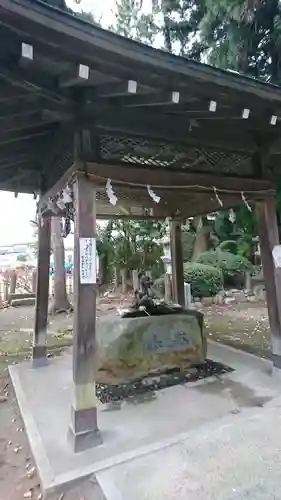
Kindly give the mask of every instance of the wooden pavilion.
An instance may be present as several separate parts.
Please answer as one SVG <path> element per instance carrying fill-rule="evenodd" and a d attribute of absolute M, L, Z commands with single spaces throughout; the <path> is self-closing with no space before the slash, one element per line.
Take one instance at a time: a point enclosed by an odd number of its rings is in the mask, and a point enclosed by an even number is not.
<path fill-rule="evenodd" d="M 279 243 L 274 201 L 274 181 L 278 175 L 281 155 L 281 88 L 231 72 L 223 71 L 128 40 L 81 20 L 69 13 L 37 0 L 0 0 L 0 118 L 2 125 L 0 133 L 0 189 L 40 194 L 39 210 L 40 216 L 36 313 L 33 354 L 34 365 L 46 361 L 46 334 L 48 299 L 48 273 L 50 253 L 50 216 L 54 213 L 64 213 L 71 205 L 65 196 L 73 198 L 75 225 L 75 305 L 73 365 L 74 391 L 71 431 L 76 446 L 79 441 L 90 443 L 97 433 L 97 420 L 94 367 L 96 303 L 96 281 L 93 269 L 80 270 L 82 265 L 90 267 L 80 242 L 88 242 L 88 253 L 95 244 L 96 218 L 135 217 L 172 218 L 172 254 L 174 282 L 174 298 L 181 304 L 184 299 L 181 242 L 181 221 L 188 217 L 238 205 L 245 200 L 256 205 L 260 232 L 262 257 L 272 338 L 273 366 L 281 369 L 281 271 L 274 264 L 272 251 Z"/>

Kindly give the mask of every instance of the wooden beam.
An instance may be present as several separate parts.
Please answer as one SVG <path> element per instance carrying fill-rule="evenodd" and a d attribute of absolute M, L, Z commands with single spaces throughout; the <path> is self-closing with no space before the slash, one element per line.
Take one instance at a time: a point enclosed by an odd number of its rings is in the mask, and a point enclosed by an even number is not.
<path fill-rule="evenodd" d="M 115 102 L 118 107 L 122 106 L 126 108 L 140 108 L 157 106 L 174 105 L 178 105 L 180 101 L 180 93 L 176 91 L 167 92 L 159 91 L 159 92 L 153 91 L 155 92 L 147 93 L 144 95 L 128 95 L 125 99 L 124 97 L 120 98 L 117 94 Z"/>
<path fill-rule="evenodd" d="M 69 434 L 75 451 L 79 451 L 97 444 L 101 444 L 97 421 L 97 412 L 95 382 L 96 362 L 96 302 L 97 292 L 96 269 L 96 217 L 95 192 L 92 185 L 85 176 L 76 178 L 74 186 L 75 219 L 74 242 L 74 324 L 73 359 L 74 403 L 72 407 L 72 415 Z"/>
<path fill-rule="evenodd" d="M 274 368 L 281 369 L 281 268 L 275 265 L 272 252 L 275 247 L 280 245 L 275 207 L 275 200 L 273 196 L 264 198 L 264 201 L 257 204 L 256 209 L 260 244 L 263 274 L 267 297 L 267 302 L 269 321 L 271 333 L 272 355 Z"/>
<path fill-rule="evenodd" d="M 17 99 L 14 103 L 13 97 L 6 96 L 4 101 L 0 103 L 0 119 L 12 118 L 18 116 L 23 116 L 28 115 L 32 113 L 38 113 L 42 112 L 42 105 L 43 101 L 38 97 L 33 95 L 33 96 L 27 94 L 20 102 Z"/>
<path fill-rule="evenodd" d="M 13 86 L 27 91 L 57 103 L 66 103 L 70 101 L 67 98 L 61 94 L 55 79 L 51 78 L 48 73 L 44 74 L 35 70 L 33 66 L 23 67 L 20 68 L 16 65 L 10 64 L 9 68 L 1 65 L 0 72 L 0 77 L 5 81 L 9 83 Z"/>
<path fill-rule="evenodd" d="M 65 75 L 59 78 L 59 87 L 65 88 L 78 85 L 87 83 L 89 79 L 90 75 L 90 67 L 84 64 L 78 64 L 75 68 L 75 69 L 72 73 L 68 73 Z"/>
<path fill-rule="evenodd" d="M 10 86 L 9 89 L 3 89 L 3 91 L 1 91 L 0 102 L 1 106 L 5 105 L 9 107 L 13 101 L 13 103 L 18 100 L 18 103 L 29 100 L 30 101 L 34 100 L 34 94 L 32 94 L 27 91 L 22 90 L 17 88 L 18 87 L 14 88 Z"/>
<path fill-rule="evenodd" d="M 128 96 L 135 95 L 138 89 L 138 85 L 137 81 L 133 80 L 125 80 L 119 81 L 105 83 L 101 85 L 96 85 L 90 88 L 84 90 L 84 95 L 86 100 L 92 98 L 95 100 L 99 98 L 114 98 L 124 96 Z"/>
<path fill-rule="evenodd" d="M 129 96 L 125 98 L 119 98 L 106 102 L 103 106 L 100 102 L 95 102 L 95 107 L 98 123 L 112 125 L 118 124 L 118 120 L 121 125 L 131 122 L 135 128 L 138 121 L 149 127 L 149 131 L 154 125 L 168 124 L 171 120 L 173 127 L 177 127 L 179 133 L 181 128 L 186 131 L 190 128 L 190 124 L 188 120 L 189 116 L 193 121 L 198 120 L 198 124 L 204 132 L 204 126 L 210 132 L 210 126 L 209 121 L 215 124 L 216 130 L 220 133 L 224 131 L 226 120 L 232 134 L 238 133 L 237 127 L 238 123 L 243 132 L 251 132 L 253 140 L 255 140 L 255 133 L 259 131 L 262 141 L 262 133 L 267 133 L 266 140 L 270 137 L 274 137 L 278 138 L 278 132 L 281 128 L 281 124 L 273 128 L 256 114 L 251 120 L 244 120 L 233 111 L 230 116 L 223 112 L 213 113 L 209 112 L 207 108 L 203 110 L 200 104 L 184 106 L 180 103 L 172 109 L 165 107 L 165 103 L 176 101 L 177 96 L 173 97 L 173 93 L 166 93 L 162 92 L 159 101 L 156 94 Z M 154 96 L 156 103 L 166 100 L 163 106 L 156 115 L 152 110 L 141 110 L 136 111 L 130 109 L 130 103 L 137 106 L 149 103 L 151 97 L 153 102 Z M 122 115 L 120 117 L 120 109 L 125 108 Z M 202 117 L 203 121 L 200 121 L 200 114 L 204 113 Z M 148 125 L 151 121 L 151 126 Z"/>
<path fill-rule="evenodd" d="M 24 178 L 32 176 L 37 186 L 39 182 L 37 182 L 40 176 L 40 172 L 39 170 L 31 169 L 29 164 L 28 163 L 28 168 L 24 169 L 25 168 L 20 168 L 12 169 L 10 173 L 5 171 L 5 179 L 3 179 L 3 174 L 2 177 L 1 182 L 5 183 L 6 186 L 13 184 L 20 184 Z"/>
<path fill-rule="evenodd" d="M 130 183 L 136 187 L 151 185 L 155 187 L 162 186 L 167 188 L 176 186 L 180 189 L 187 187 L 193 188 L 193 191 L 204 191 L 205 188 L 209 188 L 213 193 L 213 185 L 218 189 L 223 189 L 229 194 L 236 192 L 240 193 L 242 191 L 246 192 L 265 191 L 269 190 L 274 191 L 274 186 L 271 182 L 254 179 L 242 179 L 230 177 L 224 178 L 224 177 L 211 174 L 205 174 L 187 173 L 167 171 L 165 168 L 157 169 L 156 168 L 136 167 L 132 170 L 132 166 L 127 167 L 118 165 L 118 167 L 105 164 L 101 165 L 93 163 L 87 163 L 88 172 L 103 179 L 109 178 L 118 183 L 119 182 L 126 186 Z M 79 165 L 76 168 L 81 169 Z"/>
<path fill-rule="evenodd" d="M 219 147 L 226 150 L 246 152 L 252 154 L 256 151 L 257 147 L 251 126 L 245 125 L 245 121 L 241 120 L 238 128 L 237 123 L 227 123 L 227 128 L 223 121 L 215 125 L 208 122 L 200 123 L 187 115 L 167 114 L 162 110 L 156 116 L 147 100 L 147 105 L 143 96 L 126 97 L 128 103 L 136 98 L 140 104 L 137 108 L 124 106 L 122 109 L 107 102 L 102 106 L 102 100 L 94 102 L 86 102 L 79 107 L 79 126 L 93 131 L 93 119 L 96 129 L 101 133 L 109 133 L 115 135 L 139 136 L 154 139 L 206 146 Z M 43 108 L 52 112 L 54 120 L 75 122 L 76 116 L 74 103 L 66 103 L 58 106 L 50 101 L 44 103 Z M 269 129 L 265 127 L 263 135 L 268 142 L 267 134 L 270 134 L 271 140 L 279 136 L 279 131 L 276 127 Z M 178 105 L 172 107 L 177 110 Z M 168 93 L 165 98 L 168 99 Z"/>
<path fill-rule="evenodd" d="M 50 121 L 58 123 L 67 123 L 65 122 L 73 123 L 75 119 L 72 109 L 71 112 L 69 107 L 63 107 L 65 106 L 58 107 L 51 105 L 54 103 L 46 103 L 43 110 L 42 111 L 42 117 L 43 121 Z"/>
<path fill-rule="evenodd" d="M 52 117 L 47 118 L 47 117 L 43 118 L 41 109 L 40 111 L 34 112 L 32 111 L 23 116 L 22 114 L 3 117 L 0 118 L 0 122 L 5 120 L 5 126 L 4 131 L 6 135 L 12 132 L 12 133 L 16 131 L 21 131 L 25 133 L 30 129 L 39 128 L 45 125 L 45 124 L 56 123 Z M 2 136 L 3 138 L 3 134 L 0 134 L 0 141 Z"/>
<path fill-rule="evenodd" d="M 112 66 L 111 71 L 116 75 L 117 70 L 124 75 L 128 72 L 128 67 L 131 74 L 137 74 L 140 81 L 145 77 L 155 81 L 156 77 L 161 80 L 166 79 L 173 83 L 187 83 L 191 81 L 196 85 L 208 83 L 210 98 L 215 100 L 214 93 L 222 94 L 225 100 L 236 94 L 240 98 L 244 97 L 247 102 L 250 98 L 263 99 L 267 107 L 269 100 L 273 103 L 281 104 L 281 98 L 278 88 L 255 81 L 242 76 L 200 64 L 195 61 L 188 61 L 184 58 L 178 58 L 173 55 L 142 46 L 109 32 L 103 32 L 98 27 L 87 25 L 81 31 L 81 23 L 72 16 L 64 16 L 58 11 L 53 11 L 51 20 L 45 6 L 38 4 L 34 4 L 29 9 L 19 4 L 13 4 L 8 0 L 3 0 L 1 7 L 2 23 L 13 11 L 19 29 L 24 19 L 28 26 L 30 36 L 35 36 L 44 40 L 43 46 L 48 45 L 48 49 L 60 53 L 63 49 L 68 56 L 78 52 L 91 64 L 102 62 L 105 68 Z M 40 37 L 38 35 L 38 24 L 40 28 Z M 69 52 L 65 51 L 64 47 L 69 47 Z M 206 93 L 206 88 L 201 90 Z"/>
<path fill-rule="evenodd" d="M 43 217 L 38 227 L 38 246 L 37 269 L 36 305 L 35 308 L 35 319 L 33 343 L 33 364 L 36 366 L 45 364 L 47 360 L 47 324 L 48 308 L 49 286 L 50 245 L 51 229 L 51 219 L 47 217 Z"/>
<path fill-rule="evenodd" d="M 36 127 L 32 127 L 26 131 L 23 129 L 11 131 L 2 131 L 0 134 L 0 145 L 3 145 L 11 143 L 17 143 L 23 141 L 27 141 L 36 137 L 36 138 L 48 135 L 55 131 L 57 125 L 51 122 L 52 123 L 46 123 Z"/>
<path fill-rule="evenodd" d="M 24 164 L 25 163 L 30 167 L 31 164 L 38 159 L 36 156 L 32 156 L 31 154 L 24 154 L 20 156 L 9 157 L 4 160 L 1 157 L 0 168 L 0 175 L 5 169 L 10 169 L 16 165 Z"/>

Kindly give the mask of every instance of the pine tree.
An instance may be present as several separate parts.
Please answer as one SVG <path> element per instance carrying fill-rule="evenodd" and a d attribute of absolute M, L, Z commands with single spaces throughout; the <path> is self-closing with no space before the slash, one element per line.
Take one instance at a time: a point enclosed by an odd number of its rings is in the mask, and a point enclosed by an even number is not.
<path fill-rule="evenodd" d="M 125 37 L 133 39 L 137 41 L 151 45 L 153 45 L 156 36 L 159 32 L 159 27 L 155 20 L 158 13 L 158 6 L 152 2 L 150 11 L 144 13 L 142 3 L 138 0 L 118 0 L 116 3 L 116 21 L 115 25 L 111 27 L 112 30 Z"/>
<path fill-rule="evenodd" d="M 209 62 L 219 67 L 231 69 L 276 83 L 281 83 L 281 8 L 278 0 L 205 0 L 205 14 L 200 24 L 201 42 L 210 48 L 207 52 Z"/>
<path fill-rule="evenodd" d="M 202 42 L 198 37 L 200 24 L 205 12 L 205 4 L 204 0 L 162 0 L 161 9 L 163 16 L 163 31 L 165 48 L 170 52 L 174 52 L 187 57 L 200 60 L 202 52 L 206 49 L 205 42 L 202 38 Z"/>

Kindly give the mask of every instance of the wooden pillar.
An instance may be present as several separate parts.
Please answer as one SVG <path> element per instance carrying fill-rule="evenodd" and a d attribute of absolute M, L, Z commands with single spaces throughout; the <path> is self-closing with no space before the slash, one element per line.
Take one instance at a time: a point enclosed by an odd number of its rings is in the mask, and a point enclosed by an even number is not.
<path fill-rule="evenodd" d="M 172 268 L 172 297 L 174 302 L 184 306 L 185 304 L 184 286 L 183 263 L 182 236 L 181 223 L 180 221 L 172 220 L 170 227 L 170 244 L 171 248 Z"/>
<path fill-rule="evenodd" d="M 11 274 L 10 281 L 10 294 L 15 294 L 16 290 L 17 280 L 17 273 L 14 269 Z"/>
<path fill-rule="evenodd" d="M 165 273 L 164 278 L 165 296 L 164 294 L 165 300 L 166 304 L 167 303 L 171 302 L 171 282 L 170 275 L 167 273 Z"/>
<path fill-rule="evenodd" d="M 9 298 L 9 281 L 6 279 L 4 282 L 4 302 L 8 302 Z"/>
<path fill-rule="evenodd" d="M 32 293 L 36 293 L 37 281 L 37 271 L 35 270 L 33 270 L 32 275 L 32 280 L 31 289 Z"/>
<path fill-rule="evenodd" d="M 139 283 L 138 270 L 133 270 L 132 273 L 133 289 L 134 292 L 139 290 Z"/>
<path fill-rule="evenodd" d="M 250 272 L 246 272 L 245 275 L 244 289 L 247 291 L 251 291 L 252 289 L 252 277 Z"/>
<path fill-rule="evenodd" d="M 51 219 L 48 217 L 43 217 L 38 228 L 38 241 L 37 264 L 37 278 L 36 295 L 35 318 L 33 346 L 33 363 L 35 367 L 46 363 L 47 347 L 47 330 L 48 308 L 49 284 L 50 247 L 51 225 Z"/>
<path fill-rule="evenodd" d="M 122 270 L 121 268 L 121 288 L 122 294 L 126 294 L 127 292 L 127 269 L 123 268 Z"/>
<path fill-rule="evenodd" d="M 74 451 L 79 451 L 101 443 L 98 430 L 95 382 L 95 354 L 96 348 L 95 344 L 96 330 L 96 298 L 97 294 L 96 267 L 96 195 L 93 184 L 84 176 L 79 176 L 76 180 L 74 186 L 75 219 L 74 238 L 74 328 L 73 351 L 73 367 L 74 399 L 71 411 L 71 422 L 69 432 Z"/>
<path fill-rule="evenodd" d="M 272 251 L 276 245 L 279 245 L 279 238 L 275 206 L 275 201 L 273 196 L 268 196 L 264 201 L 256 204 L 256 209 L 258 225 L 263 273 L 266 291 L 269 321 L 271 333 L 272 353 L 273 365 L 277 368 L 281 369 L 281 268 L 275 267 Z"/>
<path fill-rule="evenodd" d="M 115 267 L 114 272 L 114 287 L 116 291 L 119 285 L 119 269 L 118 271 L 117 267 Z"/>

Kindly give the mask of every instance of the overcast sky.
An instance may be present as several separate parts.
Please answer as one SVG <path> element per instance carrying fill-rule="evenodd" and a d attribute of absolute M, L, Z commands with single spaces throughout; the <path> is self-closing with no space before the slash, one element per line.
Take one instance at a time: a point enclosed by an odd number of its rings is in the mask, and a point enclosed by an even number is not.
<path fill-rule="evenodd" d="M 115 0 L 103 0 L 102 2 L 99 0 L 83 0 L 78 4 L 73 0 L 66 0 L 66 1 L 70 8 L 76 11 L 82 10 L 87 12 L 91 12 L 96 19 L 101 21 L 103 27 L 107 27 L 114 23 Z"/>

